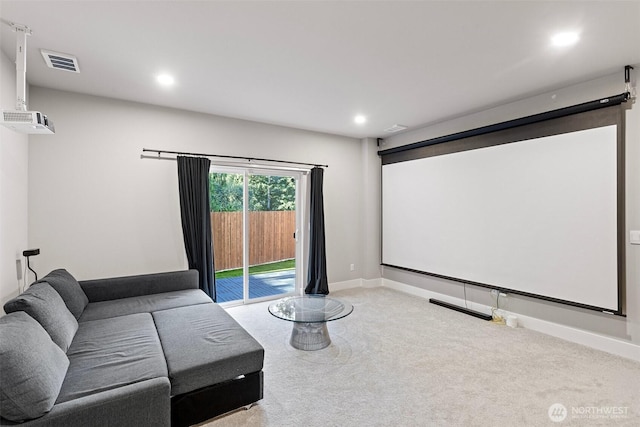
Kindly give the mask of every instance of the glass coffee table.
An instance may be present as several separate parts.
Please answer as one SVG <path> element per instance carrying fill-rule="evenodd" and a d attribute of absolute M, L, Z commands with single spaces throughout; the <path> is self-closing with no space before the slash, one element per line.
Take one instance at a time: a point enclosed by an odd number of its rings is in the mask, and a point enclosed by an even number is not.
<path fill-rule="evenodd" d="M 346 317 L 353 311 L 353 307 L 350 303 L 321 295 L 307 295 L 301 296 L 287 297 L 274 302 L 268 306 L 269 313 L 280 319 L 293 322 L 293 328 L 290 343 L 294 348 L 302 350 L 318 350 L 327 347 L 331 342 L 326 324 L 326 322 L 340 319 Z"/>

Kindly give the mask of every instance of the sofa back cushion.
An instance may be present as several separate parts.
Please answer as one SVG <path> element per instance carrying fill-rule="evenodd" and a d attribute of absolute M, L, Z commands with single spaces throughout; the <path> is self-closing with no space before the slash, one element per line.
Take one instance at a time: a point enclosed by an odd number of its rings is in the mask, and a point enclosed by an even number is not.
<path fill-rule="evenodd" d="M 35 283 L 24 292 L 17 297 L 9 301 L 4 306 L 5 313 L 10 313 L 18 311 L 24 311 L 39 323 L 49 334 L 52 340 L 66 353 L 78 328 L 78 324 L 76 319 L 67 308 L 64 302 L 58 293 L 48 283 Z"/>
<path fill-rule="evenodd" d="M 48 274 L 38 282 L 46 282 L 58 292 L 62 298 L 68 309 L 76 319 L 79 319 L 89 301 L 85 293 L 76 279 L 65 269 L 57 269 Z"/>
<path fill-rule="evenodd" d="M 63 351 L 52 341 L 50 337 L 40 324 L 24 312 L 19 311 L 0 318 L 0 370 L 2 377 L 0 384 L 0 416 L 8 420 L 18 422 L 42 416 L 51 410 L 58 396 L 69 365 L 69 360 Z"/>

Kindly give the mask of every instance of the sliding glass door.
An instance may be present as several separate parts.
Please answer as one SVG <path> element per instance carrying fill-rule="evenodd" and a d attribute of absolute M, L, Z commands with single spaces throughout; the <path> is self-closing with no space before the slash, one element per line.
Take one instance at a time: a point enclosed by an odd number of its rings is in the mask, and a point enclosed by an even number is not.
<path fill-rule="evenodd" d="M 300 235 L 298 231 L 300 208 L 299 173 L 262 169 L 239 169 L 213 166 L 210 176 L 212 231 L 214 246 L 214 262 L 216 270 L 217 302 L 247 302 L 271 299 L 294 293 L 299 289 L 300 253 Z"/>
<path fill-rule="evenodd" d="M 214 249 L 214 262 L 216 282 L 216 302 L 223 302 L 243 300 L 244 232 L 244 183 L 245 179 L 243 171 L 218 171 L 214 169 L 209 173 L 212 238 Z"/>

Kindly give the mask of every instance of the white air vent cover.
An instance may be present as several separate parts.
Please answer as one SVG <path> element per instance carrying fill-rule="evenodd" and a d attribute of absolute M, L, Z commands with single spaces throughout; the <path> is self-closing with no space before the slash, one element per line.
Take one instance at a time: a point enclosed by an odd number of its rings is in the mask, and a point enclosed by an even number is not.
<path fill-rule="evenodd" d="M 76 57 L 67 54 L 45 50 L 41 48 L 41 53 L 48 67 L 56 69 L 68 71 L 78 73 L 80 72 L 78 62 Z"/>
<path fill-rule="evenodd" d="M 400 131 L 408 128 L 407 126 L 403 125 L 396 124 L 384 130 L 386 132 L 391 133 Z"/>

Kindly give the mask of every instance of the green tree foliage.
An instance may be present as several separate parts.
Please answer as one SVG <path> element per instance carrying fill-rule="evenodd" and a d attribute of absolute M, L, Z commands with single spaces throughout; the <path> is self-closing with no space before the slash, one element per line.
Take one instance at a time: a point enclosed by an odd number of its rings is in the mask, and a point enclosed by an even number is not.
<path fill-rule="evenodd" d="M 249 211 L 264 211 L 295 210 L 295 180 L 290 177 L 251 175 L 248 182 L 249 196 Z M 242 211 L 243 191 L 243 176 L 239 174 L 217 173 L 211 173 L 209 178 L 210 190 L 210 205 L 211 211 L 221 212 Z"/>
<path fill-rule="evenodd" d="M 239 174 L 217 173 L 209 173 L 210 202 L 210 210 L 214 212 L 228 212 L 241 211 L 243 204 L 243 176 Z"/>

